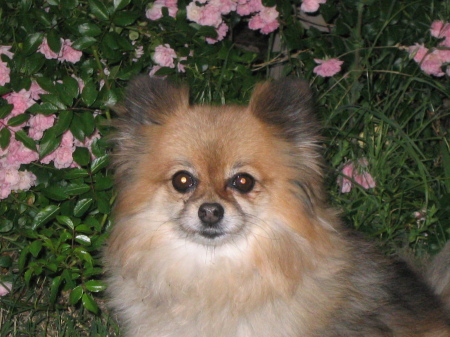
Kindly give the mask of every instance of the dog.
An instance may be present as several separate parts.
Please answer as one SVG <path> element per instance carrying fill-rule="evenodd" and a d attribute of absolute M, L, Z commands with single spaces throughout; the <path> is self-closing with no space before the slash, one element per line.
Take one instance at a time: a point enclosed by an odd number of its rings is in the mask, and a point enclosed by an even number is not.
<path fill-rule="evenodd" d="M 104 253 L 110 307 L 116 311 L 128 337 L 289 337 L 418 336 L 439 337 L 450 336 L 450 316 L 445 308 L 445 298 L 438 293 L 447 289 L 436 275 L 429 280 L 410 269 L 405 262 L 384 256 L 370 243 L 341 223 L 337 212 L 327 204 L 323 183 L 324 164 L 320 152 L 320 126 L 313 113 L 312 95 L 306 83 L 294 78 L 258 84 L 247 106 L 230 105 L 216 106 L 190 104 L 188 88 L 146 76 L 137 78 L 129 84 L 124 102 L 118 110 L 114 139 L 116 147 L 113 157 L 118 194 L 115 206 L 113 227 Z M 448 261 L 449 253 L 440 260 Z"/>

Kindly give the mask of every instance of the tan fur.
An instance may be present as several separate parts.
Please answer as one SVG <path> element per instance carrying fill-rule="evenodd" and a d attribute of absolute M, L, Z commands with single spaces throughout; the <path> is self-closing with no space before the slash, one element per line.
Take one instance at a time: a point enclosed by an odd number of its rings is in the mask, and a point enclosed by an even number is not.
<path fill-rule="evenodd" d="M 256 89 L 249 107 L 231 106 L 189 106 L 185 91 L 162 117 L 149 108 L 148 112 L 153 123 L 143 122 L 123 132 L 122 149 L 118 151 L 117 168 L 120 189 L 115 211 L 115 223 L 105 253 L 105 262 L 109 277 L 111 305 L 120 315 L 128 337 L 191 337 L 239 337 L 359 336 L 349 324 L 336 322 L 338 315 L 351 321 L 356 310 L 376 310 L 380 304 L 364 296 L 373 297 L 371 287 L 376 289 L 377 275 L 365 275 L 371 267 L 368 262 L 357 266 L 358 243 L 349 243 L 336 213 L 325 205 L 322 189 L 321 160 L 317 153 L 317 140 L 296 138 L 295 142 L 279 136 L 279 127 L 267 122 L 256 111 L 260 97 L 267 95 L 268 84 Z M 450 336 L 450 329 L 436 311 L 435 317 L 413 319 L 406 315 L 398 322 L 393 313 L 385 313 L 395 336 Z M 223 205 L 228 233 L 218 240 L 200 238 L 196 231 L 198 207 L 205 202 L 219 202 Z M 175 191 L 171 183 L 172 175 L 181 170 L 192 172 L 199 181 L 194 191 L 184 194 Z M 251 193 L 243 194 L 226 185 L 231 176 L 241 172 L 250 173 L 257 181 Z M 375 333 L 370 336 L 392 336 Z M 350 333 L 338 333 L 339 329 Z M 369 327 L 365 331 L 376 331 Z"/>

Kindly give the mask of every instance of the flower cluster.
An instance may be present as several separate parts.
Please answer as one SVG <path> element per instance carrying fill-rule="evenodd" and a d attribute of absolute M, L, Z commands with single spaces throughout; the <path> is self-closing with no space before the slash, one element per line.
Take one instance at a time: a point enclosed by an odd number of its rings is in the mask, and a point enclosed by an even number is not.
<path fill-rule="evenodd" d="M 73 153 L 77 147 L 90 147 L 94 139 L 100 138 L 98 132 L 94 133 L 91 137 L 83 142 L 76 140 L 73 136 L 70 131 L 66 131 L 63 136 L 60 146 L 54 151 L 40 160 L 38 153 L 28 148 L 20 141 L 16 137 L 16 132 L 23 130 L 27 130 L 30 138 L 36 141 L 41 140 L 45 131 L 54 125 L 56 118 L 55 114 L 47 115 L 37 114 L 30 117 L 27 121 L 17 125 L 14 123 L 10 125 L 9 121 L 13 118 L 26 113 L 27 108 L 28 109 L 39 101 L 39 95 L 47 93 L 34 80 L 28 90 L 23 89 L 18 92 L 12 92 L 5 95 L 2 98 L 12 105 L 12 110 L 6 117 L 0 120 L 0 130 L 6 129 L 11 133 L 9 144 L 4 148 L 0 148 L 0 199 L 7 198 L 12 191 L 21 190 L 27 190 L 36 184 L 36 178 L 34 174 L 26 170 L 21 170 L 21 165 L 36 162 L 47 164 L 53 162 L 56 168 L 76 167 L 77 165 L 73 159 Z M 79 83 L 81 88 L 84 83 Z"/>
<path fill-rule="evenodd" d="M 179 61 L 183 61 L 187 59 L 187 57 L 177 57 L 175 50 L 171 48 L 169 44 L 163 44 L 165 45 L 160 45 L 156 47 L 152 58 L 156 65 L 152 67 L 150 72 L 150 76 L 152 76 L 162 67 L 175 68 L 175 60 L 177 60 L 177 70 L 180 72 L 185 72 L 185 66 Z"/>
<path fill-rule="evenodd" d="M 72 43 L 69 39 L 61 39 L 61 48 L 59 53 L 55 53 L 48 44 L 47 38 L 44 38 L 38 50 L 41 53 L 48 59 L 56 59 L 61 62 L 66 61 L 72 63 L 78 62 L 81 58 L 82 52 L 75 49 L 71 47 Z"/>
<path fill-rule="evenodd" d="M 372 176 L 366 169 L 368 165 L 368 161 L 363 158 L 356 162 L 350 161 L 343 167 L 341 173 L 343 174 L 338 179 L 338 183 L 341 189 L 340 189 L 342 193 L 349 193 L 353 187 L 353 182 L 357 183 L 360 186 L 365 189 L 374 188 L 376 184 Z"/>
<path fill-rule="evenodd" d="M 416 44 L 407 48 L 410 54 L 410 55 L 419 65 L 422 70 L 427 74 L 442 78 L 446 74 L 450 77 L 450 67 L 446 64 L 450 63 L 450 23 L 437 20 L 433 22 L 430 29 L 431 35 L 436 38 L 443 39 L 439 44 L 437 48 L 427 48 L 422 44 Z M 444 66 L 446 66 L 446 71 L 442 70 Z"/>
<path fill-rule="evenodd" d="M 233 11 L 235 11 L 242 16 L 252 15 L 249 21 L 249 28 L 255 30 L 260 30 L 261 33 L 266 34 L 272 32 L 278 28 L 279 24 L 277 19 L 279 15 L 275 7 L 265 7 L 260 0 L 204 0 L 200 1 L 193 1 L 186 7 L 187 17 L 189 20 L 202 25 L 215 27 L 218 36 L 214 39 L 207 37 L 206 41 L 211 44 L 221 41 L 226 35 L 228 31 L 228 27 L 224 22 L 222 16 L 228 14 Z"/>

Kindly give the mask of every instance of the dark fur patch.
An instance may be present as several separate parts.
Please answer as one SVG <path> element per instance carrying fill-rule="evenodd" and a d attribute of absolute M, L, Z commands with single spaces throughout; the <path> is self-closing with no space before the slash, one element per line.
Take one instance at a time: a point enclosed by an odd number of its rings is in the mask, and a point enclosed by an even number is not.
<path fill-rule="evenodd" d="M 255 116 L 264 122 L 268 124 L 276 126 L 281 131 L 280 136 L 290 141 L 299 142 L 303 141 L 318 140 L 320 128 L 319 124 L 314 116 L 313 111 L 312 94 L 307 83 L 297 79 L 285 79 L 281 81 L 267 82 L 256 87 L 255 91 L 251 98 L 250 107 Z"/>

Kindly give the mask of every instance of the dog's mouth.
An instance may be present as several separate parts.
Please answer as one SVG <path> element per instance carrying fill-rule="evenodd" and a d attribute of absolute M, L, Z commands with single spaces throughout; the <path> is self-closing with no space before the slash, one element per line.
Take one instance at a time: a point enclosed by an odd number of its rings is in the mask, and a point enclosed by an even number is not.
<path fill-rule="evenodd" d="M 227 234 L 221 229 L 215 228 L 203 228 L 197 233 L 201 236 L 205 238 L 213 240 L 223 236 Z"/>

